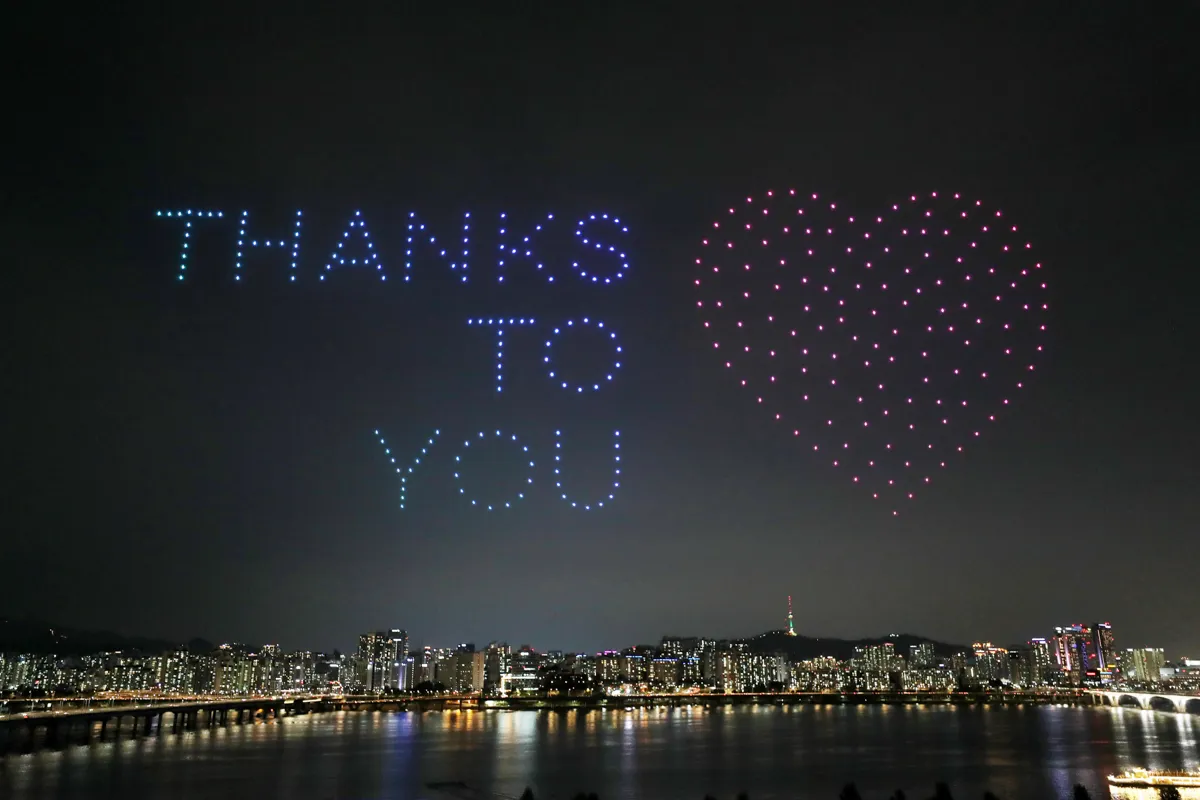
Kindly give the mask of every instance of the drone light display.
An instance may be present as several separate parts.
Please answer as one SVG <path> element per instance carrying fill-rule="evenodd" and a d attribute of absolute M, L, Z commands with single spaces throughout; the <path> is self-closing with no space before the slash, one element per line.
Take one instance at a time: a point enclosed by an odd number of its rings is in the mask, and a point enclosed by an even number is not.
<path fill-rule="evenodd" d="M 556 489 L 562 490 L 561 468 L 562 431 L 556 429 L 555 434 L 554 476 Z M 614 492 L 620 485 L 621 463 L 620 450 L 620 431 L 614 431 L 614 471 L 612 487 Z M 589 504 L 573 500 L 564 492 L 561 495 L 561 499 L 570 503 L 573 508 L 583 508 L 583 510 L 591 510 L 592 506 L 603 507 L 606 499 L 601 499 Z M 615 495 L 611 492 L 607 494 L 606 500 L 611 502 Z"/>
<path fill-rule="evenodd" d="M 934 481 L 934 476 L 974 445 L 1031 378 L 1043 353 L 1049 307 L 1043 268 L 1023 232 L 1003 212 L 957 193 L 912 194 L 874 214 L 856 215 L 823 196 L 788 189 L 742 198 L 719 215 L 701 241 L 693 284 L 706 340 L 721 367 L 746 391 L 752 403 L 790 437 L 897 514 L 902 503 L 914 499 Z"/>
<path fill-rule="evenodd" d="M 469 438 L 463 444 L 464 451 L 454 456 L 455 464 L 454 479 L 461 482 L 460 466 L 466 450 L 470 447 L 472 442 Z M 496 506 L 490 503 L 479 503 L 474 499 L 469 499 L 472 506 L 479 505 L 486 507 L 487 511 L 492 511 Z M 527 456 L 530 451 L 527 445 L 519 445 L 523 455 Z M 498 501 L 496 505 L 502 502 L 504 508 L 511 508 L 511 500 Z M 466 489 L 460 485 L 458 490 L 461 495 L 465 495 Z M 515 499 L 524 499 L 524 492 L 518 492 Z M 533 479 L 531 475 L 524 480 L 528 484 L 533 484 Z M 485 439 L 485 432 L 479 432 L 477 436 L 481 440 Z M 500 430 L 495 430 L 495 437 L 499 438 L 503 435 Z M 517 444 L 517 435 L 511 435 L 510 440 Z M 528 463 L 530 470 L 536 465 L 531 459 Z"/>
<path fill-rule="evenodd" d="M 539 251 L 535 237 L 549 226 L 562 224 L 550 213 L 517 243 L 511 240 L 509 215 L 501 213 L 498 226 L 499 256 L 496 262 L 496 282 L 504 283 L 510 269 L 523 260 L 534 264 L 534 272 L 554 284 L 556 276 L 549 263 L 570 264 L 571 271 L 587 284 L 611 285 L 629 270 L 628 256 L 617 246 L 597 239 L 605 226 L 625 235 L 629 230 L 617 217 L 602 213 L 585 215 L 576 223 L 570 245 L 586 253 L 573 258 L 554 251 L 555 261 Z M 548 327 L 542 361 L 555 388 L 578 394 L 593 392 L 612 383 L 621 363 L 623 350 L 612 327 L 592 317 L 581 317 Z M 404 220 L 405 257 L 402 283 L 411 283 L 418 255 L 433 255 L 447 263 L 460 283 L 467 283 L 473 235 L 477 234 L 475 220 L 469 211 L 462 218 L 460 241 L 441 242 L 417 212 L 410 212 Z M 389 280 L 383 259 L 368 229 L 363 211 L 355 210 L 332 248 L 331 254 L 316 275 L 320 283 L 340 271 L 363 271 L 382 282 Z M 266 237 L 250 227 L 250 211 L 241 211 L 231 245 L 234 282 L 247 278 L 246 259 L 252 248 L 266 248 L 288 255 L 287 283 L 295 283 L 306 274 L 300 270 L 302 210 L 296 211 L 290 236 Z M 588 382 L 572 383 L 559 373 L 564 369 L 552 355 L 555 338 L 584 328 L 605 338 L 615 350 L 613 363 Z M 516 447 L 531 471 L 535 466 L 528 445 L 518 442 L 517 435 L 496 430 L 492 437 L 480 432 L 464 441 L 461 451 L 453 456 L 453 474 L 458 494 L 472 506 L 489 511 L 512 508 L 534 482 L 532 474 L 525 477 L 514 497 L 480 500 L 466 484 L 464 473 L 471 449 L 493 441 Z M 596 500 L 581 501 L 563 491 L 562 430 L 555 430 L 554 482 L 560 498 L 574 508 L 591 511 L 613 501 L 620 484 L 620 432 L 614 432 L 613 479 Z M 222 221 L 226 215 L 217 210 L 159 210 L 155 216 L 183 223 L 177 280 L 186 280 L 198 222 Z M 471 317 L 466 324 L 496 330 L 495 368 L 495 391 L 504 392 L 505 331 L 535 325 L 534 317 Z M 403 464 L 378 429 L 374 433 L 399 480 L 400 509 L 408 504 L 409 477 L 428 459 L 441 434 L 440 429 L 425 441 L 410 464 Z"/>
<path fill-rule="evenodd" d="M 624 236 L 630 230 L 615 216 L 599 212 L 577 220 L 573 238 L 577 247 L 588 253 L 589 260 L 579 256 L 570 259 L 570 267 L 580 280 L 590 284 L 610 285 L 620 280 L 629 269 L 628 257 L 618 245 L 598 240 L 588 226 L 608 225 Z M 403 282 L 411 282 L 419 245 L 426 245 L 458 275 L 461 283 L 466 283 L 471 244 L 478 227 L 470 212 L 464 212 L 460 242 L 447 248 L 414 211 L 405 218 L 405 253 Z M 355 210 L 318 276 L 322 282 L 337 268 L 372 268 L 382 281 L 388 280 L 380 254 L 367 230 L 365 218 L 361 210 Z M 496 281 L 503 284 L 514 262 L 524 260 L 534 264 L 535 271 L 552 284 L 556 279 L 552 260 L 537 252 L 536 235 L 557 222 L 555 214 L 549 214 L 515 245 L 509 240 L 511 223 L 506 212 L 498 216 L 499 252 Z M 157 210 L 154 216 L 184 223 L 177 280 L 185 281 L 194 221 L 225 218 L 219 209 Z M 241 281 L 246 247 L 286 247 L 285 235 L 276 238 L 248 238 L 248 211 L 243 210 L 240 215 L 233 260 L 235 280 Z M 291 239 L 289 282 L 297 282 L 300 254 L 300 224 L 302 212 L 297 209 Z M 610 272 L 603 272 L 606 260 L 616 263 Z"/>

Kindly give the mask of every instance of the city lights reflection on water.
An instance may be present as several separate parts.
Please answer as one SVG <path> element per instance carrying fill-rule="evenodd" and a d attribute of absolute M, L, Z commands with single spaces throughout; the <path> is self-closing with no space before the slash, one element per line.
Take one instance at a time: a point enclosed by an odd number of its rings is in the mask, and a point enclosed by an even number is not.
<path fill-rule="evenodd" d="M 426 786 L 433 781 L 459 781 L 495 792 L 517 795 L 528 785 L 540 796 L 572 796 L 579 791 L 596 791 L 601 798 L 659 799 L 732 796 L 744 790 L 757 800 L 836 797 L 844 782 L 854 780 L 865 797 L 904 789 L 909 796 L 926 796 L 939 779 L 949 782 L 956 796 L 980 796 L 988 789 L 1000 797 L 1067 798 L 1075 783 L 1083 783 L 1097 799 L 1106 795 L 1106 776 L 1132 768 L 1200 769 L 1200 719 L 1193 715 L 1126 709 L 1047 707 L 842 706 L 708 707 L 697 706 L 619 710 L 369 712 L 318 714 L 268 722 L 11 756 L 0 762 L 0 797 L 16 800 L 108 796 L 195 798 L 284 797 L 306 800 L 327 797 L 436 798 Z M 1124 800 L 1150 798 L 1143 790 L 1119 789 L 1112 796 Z"/>

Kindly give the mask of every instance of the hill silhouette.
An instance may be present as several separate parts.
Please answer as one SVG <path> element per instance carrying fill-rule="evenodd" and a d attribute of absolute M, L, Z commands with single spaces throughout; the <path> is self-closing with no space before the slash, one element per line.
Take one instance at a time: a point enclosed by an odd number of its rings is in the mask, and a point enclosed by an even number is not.
<path fill-rule="evenodd" d="M 93 631 L 54 625 L 40 620 L 5 618 L 0 618 L 0 651 L 42 654 L 54 654 L 66 656 L 109 651 L 133 651 L 145 653 L 159 653 L 184 647 L 194 652 L 205 652 L 213 649 L 215 645 L 202 639 L 193 639 L 187 642 L 180 642 L 140 636 L 127 636 L 108 631 Z"/>
<path fill-rule="evenodd" d="M 842 660 L 853 658 L 855 648 L 889 642 L 893 644 L 897 654 L 908 657 L 910 646 L 930 642 L 938 656 L 949 656 L 969 649 L 965 646 L 937 641 L 914 634 L 894 634 L 872 638 L 859 639 L 821 638 L 800 635 L 790 636 L 783 630 L 774 630 L 743 640 L 753 652 L 766 653 L 785 653 L 793 661 L 813 659 L 822 656 L 830 656 Z"/>

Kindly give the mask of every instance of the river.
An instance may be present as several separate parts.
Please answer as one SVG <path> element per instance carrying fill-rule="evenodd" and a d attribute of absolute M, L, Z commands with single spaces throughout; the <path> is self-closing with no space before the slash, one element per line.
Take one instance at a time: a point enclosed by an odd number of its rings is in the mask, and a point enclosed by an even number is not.
<path fill-rule="evenodd" d="M 569 798 L 579 791 L 596 792 L 602 800 L 700 800 L 707 794 L 723 800 L 743 791 L 753 800 L 834 800 L 845 783 L 854 780 L 865 800 L 885 799 L 898 787 L 912 800 L 927 800 L 936 781 L 947 781 L 956 800 L 981 797 L 989 789 L 1002 800 L 1066 800 L 1075 782 L 1085 784 L 1095 800 L 1108 797 L 1105 775 L 1134 765 L 1165 769 L 1200 768 L 1200 716 L 1162 712 L 1091 707 L 820 706 L 699 708 L 572 711 L 339 712 L 291 718 L 0 758 L 0 796 L 6 800 L 119 797 L 128 800 L 166 798 L 216 800 L 283 798 L 290 800 L 410 800 L 448 796 L 428 787 L 430 782 L 459 781 L 490 792 L 517 795 L 529 785 L 539 800 Z"/>

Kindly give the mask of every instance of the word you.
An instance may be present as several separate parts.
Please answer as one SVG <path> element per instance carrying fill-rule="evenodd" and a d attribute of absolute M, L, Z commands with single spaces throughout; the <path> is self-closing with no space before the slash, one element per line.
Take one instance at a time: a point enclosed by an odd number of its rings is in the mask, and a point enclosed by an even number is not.
<path fill-rule="evenodd" d="M 529 446 L 521 443 L 516 434 L 496 430 L 491 434 L 481 431 L 463 441 L 453 458 L 453 474 L 459 495 L 468 500 L 470 505 L 491 511 L 512 508 L 513 504 L 525 498 L 525 491 L 534 484 L 533 470 L 536 464 L 531 455 Z M 521 489 L 510 496 L 488 501 L 478 499 L 473 489 L 469 493 L 463 477 L 463 464 L 469 462 L 472 443 L 478 450 L 490 442 L 502 443 L 516 451 L 520 459 L 527 464 L 529 472 L 520 476 Z M 616 489 L 620 487 L 621 462 L 620 451 L 620 430 L 613 432 L 613 478 L 610 490 L 600 492 L 601 496 L 592 500 L 582 500 L 567 493 L 563 488 L 562 458 L 563 434 L 561 430 L 555 430 L 553 478 L 556 491 L 561 499 L 572 507 L 584 510 L 603 507 L 614 499 Z M 384 455 L 400 477 L 400 508 L 404 509 L 407 502 L 408 477 L 421 465 L 440 436 L 440 430 L 436 430 L 421 448 L 419 453 L 408 467 L 401 466 L 379 429 L 374 431 L 384 449 Z"/>

